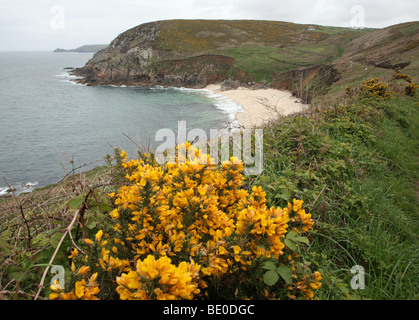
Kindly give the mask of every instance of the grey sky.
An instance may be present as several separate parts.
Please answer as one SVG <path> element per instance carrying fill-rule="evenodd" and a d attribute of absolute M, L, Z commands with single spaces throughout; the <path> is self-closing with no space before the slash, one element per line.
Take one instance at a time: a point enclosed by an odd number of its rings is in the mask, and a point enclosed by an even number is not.
<path fill-rule="evenodd" d="M 194 0 L 0 0 L 0 51 L 25 50 L 52 50 L 58 47 L 69 49 L 88 44 L 109 43 L 119 34 L 132 27 L 146 22 L 169 19 L 259 19 L 285 21 L 298 23 L 348 27 L 352 25 L 380 28 L 404 22 L 419 20 L 419 1 L 415 0 L 301 0 Z"/>

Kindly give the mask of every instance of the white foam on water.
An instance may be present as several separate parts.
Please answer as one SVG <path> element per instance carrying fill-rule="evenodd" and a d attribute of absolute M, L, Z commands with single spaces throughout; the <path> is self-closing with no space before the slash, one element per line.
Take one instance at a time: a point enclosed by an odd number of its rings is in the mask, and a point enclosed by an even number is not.
<path fill-rule="evenodd" d="M 7 187 L 3 188 L 0 188 L 0 196 L 2 196 L 8 193 L 9 192 L 7 192 L 9 188 Z"/>
<path fill-rule="evenodd" d="M 0 196 L 3 196 L 8 194 L 11 195 L 12 193 L 10 189 L 12 189 L 15 196 L 16 195 L 17 196 L 23 193 L 29 193 L 33 191 L 34 191 L 34 187 L 38 185 L 38 182 L 26 182 L 28 183 L 19 184 L 15 184 L 11 185 L 11 188 L 7 187 L 1 187 L 0 190 Z"/>
<path fill-rule="evenodd" d="M 103 85 L 103 87 L 107 87 L 120 88 L 127 88 L 127 86 L 125 85 L 116 85 L 110 84 L 108 85 Z"/>
<path fill-rule="evenodd" d="M 70 79 L 79 79 L 83 78 L 75 75 L 70 74 L 69 71 L 66 71 L 61 73 L 55 76 L 59 78 Z"/>
<path fill-rule="evenodd" d="M 235 117 L 237 113 L 242 112 L 243 112 L 243 107 L 234 101 L 229 98 L 215 93 L 211 91 L 206 89 L 202 89 L 202 90 L 207 96 L 215 101 L 215 106 L 220 110 L 224 112 L 229 114 L 230 118 L 230 120 L 234 120 Z"/>
<path fill-rule="evenodd" d="M 55 76 L 58 78 L 60 78 L 59 82 L 64 82 L 76 85 L 86 86 L 88 84 L 84 84 L 76 82 L 75 80 L 82 79 L 84 78 L 82 77 L 81 77 L 73 75 L 70 74 L 68 70 L 57 75 Z"/>
<path fill-rule="evenodd" d="M 170 89 L 172 89 L 181 91 L 186 92 L 203 94 L 214 102 L 214 106 L 221 111 L 228 114 L 230 122 L 236 122 L 236 125 L 238 125 L 237 121 L 234 120 L 237 113 L 243 112 L 243 107 L 234 101 L 229 98 L 219 94 L 213 92 L 213 91 L 206 89 L 195 89 L 180 87 L 174 87 Z"/>

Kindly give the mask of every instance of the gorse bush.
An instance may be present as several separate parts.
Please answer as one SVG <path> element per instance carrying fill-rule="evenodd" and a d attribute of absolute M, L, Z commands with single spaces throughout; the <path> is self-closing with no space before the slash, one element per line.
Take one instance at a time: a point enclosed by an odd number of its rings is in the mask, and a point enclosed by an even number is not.
<path fill-rule="evenodd" d="M 121 153 L 128 183 L 110 196 L 114 199 L 115 207 L 109 214 L 111 223 L 107 230 L 99 230 L 93 239 L 85 239 L 86 253 L 82 255 L 76 247 L 69 257 L 71 264 L 67 274 L 66 288 L 61 288 L 57 282 L 51 289 L 50 299 L 246 299 L 314 299 L 316 290 L 321 287 L 321 273 L 312 271 L 302 260 L 304 249 L 310 242 L 304 234 L 311 230 L 314 222 L 310 214 L 303 209 L 303 201 L 295 199 L 284 208 L 267 207 L 266 195 L 262 188 L 254 186 L 250 191 L 244 187 L 243 163 L 234 157 L 219 166 L 206 154 L 187 143 L 186 147 L 188 158 L 178 154 L 175 162 L 159 165 L 152 154 L 143 154 L 140 159 L 127 161 L 125 152 Z"/>
<path fill-rule="evenodd" d="M 408 96 L 414 97 L 419 86 L 414 82 L 413 78 L 409 75 L 396 72 L 393 76 L 394 80 L 404 80 L 408 84 L 401 89 L 398 85 L 394 89 L 396 90 L 390 90 L 388 83 L 381 82 L 378 78 L 374 78 L 366 80 L 360 85 L 360 89 L 361 97 L 368 98 L 377 98 L 387 100 L 393 97 L 398 94 L 404 94 Z M 346 95 L 352 94 L 352 93 L 348 85 L 346 88 Z"/>
<path fill-rule="evenodd" d="M 376 97 L 384 99 L 388 99 L 392 97 L 394 94 L 394 92 L 389 90 L 389 84 L 378 81 L 378 78 L 374 78 L 364 81 L 361 85 L 361 92 L 367 97 Z"/>
<path fill-rule="evenodd" d="M 409 96 L 415 96 L 417 89 L 418 87 L 419 89 L 419 85 L 416 84 L 411 76 L 406 74 L 402 74 L 398 72 L 396 72 L 394 76 L 395 79 L 402 79 L 406 81 L 408 83 L 405 88 L 405 94 Z"/>

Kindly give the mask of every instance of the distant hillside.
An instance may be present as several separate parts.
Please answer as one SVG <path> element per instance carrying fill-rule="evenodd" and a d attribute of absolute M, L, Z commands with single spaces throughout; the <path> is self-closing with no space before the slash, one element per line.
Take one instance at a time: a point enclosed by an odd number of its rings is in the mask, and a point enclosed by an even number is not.
<path fill-rule="evenodd" d="M 109 45 L 107 44 L 96 44 L 94 45 L 86 45 L 79 47 L 75 49 L 66 50 L 64 49 L 58 48 L 53 52 L 97 52 L 101 50 L 106 48 Z"/>
<path fill-rule="evenodd" d="M 375 74 L 385 74 L 398 68 L 409 70 L 415 76 L 419 75 L 418 64 L 419 22 L 413 22 L 382 29 L 369 29 L 359 30 L 344 28 L 296 24 L 283 22 L 251 20 L 170 20 L 148 23 L 135 27 L 121 34 L 105 49 L 95 54 L 85 67 L 75 70 L 74 74 L 85 77 L 82 81 L 90 85 L 117 84 L 148 86 L 180 86 L 200 88 L 212 83 L 218 83 L 228 80 L 234 80 L 246 84 L 270 85 L 271 87 L 288 89 L 301 96 L 305 92 L 305 100 L 310 101 L 315 94 L 319 95 L 347 83 L 347 79 L 353 79 Z"/>

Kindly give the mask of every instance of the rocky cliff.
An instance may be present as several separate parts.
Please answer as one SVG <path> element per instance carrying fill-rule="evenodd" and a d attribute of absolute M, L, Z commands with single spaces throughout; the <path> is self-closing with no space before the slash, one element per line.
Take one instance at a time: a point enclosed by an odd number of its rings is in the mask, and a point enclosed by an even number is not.
<path fill-rule="evenodd" d="M 78 81 L 91 85 L 178 86 L 200 88 L 229 79 L 245 84 L 260 83 L 290 90 L 301 96 L 301 85 L 309 86 L 310 82 L 316 81 L 316 88 L 327 88 L 345 77 L 346 73 L 350 74 L 354 63 L 375 68 L 393 69 L 409 67 L 415 74 L 418 70 L 416 60 L 418 48 L 419 23 L 414 22 L 377 30 L 368 29 L 358 30 L 343 28 L 304 25 L 272 21 L 234 20 L 169 20 L 148 23 L 137 26 L 121 34 L 106 48 L 98 52 L 94 56 L 83 68 L 75 69 L 73 73 L 84 78 Z M 311 99 L 312 94 L 307 94 L 307 102 Z M 360 79 L 365 76 L 358 71 Z"/>
<path fill-rule="evenodd" d="M 161 36 L 161 21 L 142 25 L 132 29 L 120 35 L 105 49 L 95 54 L 85 67 L 75 70 L 75 74 L 84 77 L 81 82 L 91 85 L 104 85 L 108 84 L 121 85 L 154 86 L 171 86 L 204 87 L 208 84 L 223 81 L 234 64 L 234 58 L 223 55 L 211 53 L 187 52 L 165 49 L 160 42 L 164 41 Z"/>
<path fill-rule="evenodd" d="M 288 54 L 294 56 L 293 50 L 304 44 L 316 46 L 330 37 L 325 27 L 310 28 L 307 26 L 282 22 L 241 20 L 234 21 L 218 20 L 171 20 L 142 24 L 123 33 L 113 40 L 107 48 L 96 53 L 86 66 L 74 71 L 76 75 L 84 77 L 81 82 L 91 85 L 100 85 L 113 84 L 117 85 L 166 86 L 204 87 L 209 84 L 220 82 L 229 78 L 243 82 L 270 82 L 275 71 L 282 71 L 316 62 L 326 62 L 330 57 L 323 53 L 319 54 L 307 52 L 302 52 L 303 61 L 294 63 L 293 58 L 286 60 Z M 347 30 L 336 29 L 333 33 L 348 32 Z M 271 51 L 265 58 L 264 54 L 267 49 Z M 352 39 L 353 35 L 349 34 L 348 38 Z M 336 53 L 331 52 L 332 57 Z"/>

